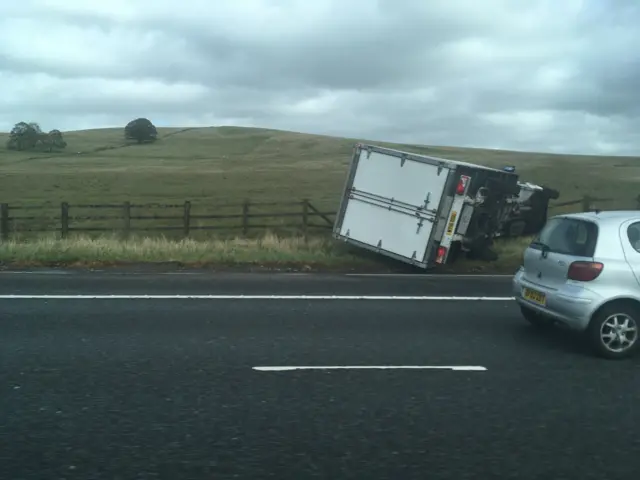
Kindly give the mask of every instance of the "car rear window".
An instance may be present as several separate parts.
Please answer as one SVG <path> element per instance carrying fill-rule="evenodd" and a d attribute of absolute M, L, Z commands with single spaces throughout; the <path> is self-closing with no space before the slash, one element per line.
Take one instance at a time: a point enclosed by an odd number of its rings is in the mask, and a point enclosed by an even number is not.
<path fill-rule="evenodd" d="M 548 220 L 544 227 L 535 240 L 531 243 L 531 248 L 538 249 L 548 248 L 548 251 L 568 255 L 586 257 L 593 257 L 598 237 L 598 228 L 595 223 L 583 220 L 559 217 Z"/>

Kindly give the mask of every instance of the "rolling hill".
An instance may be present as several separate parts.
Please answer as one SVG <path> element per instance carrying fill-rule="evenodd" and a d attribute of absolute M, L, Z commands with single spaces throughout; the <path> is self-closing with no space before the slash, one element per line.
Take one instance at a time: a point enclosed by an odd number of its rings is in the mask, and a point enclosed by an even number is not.
<path fill-rule="evenodd" d="M 256 202 L 298 200 L 306 198 L 325 208 L 335 208 L 343 185 L 353 145 L 358 140 L 267 129 L 222 126 L 201 128 L 158 128 L 159 141 L 148 145 L 124 145 L 123 129 L 100 129 L 64 132 L 68 147 L 63 153 L 20 152 L 0 150 L 0 189 L 3 202 L 27 204 L 57 203 L 64 200 L 72 203 L 131 202 L 179 202 L 190 200 L 199 203 L 238 202 L 246 198 Z M 494 166 L 515 165 L 523 180 L 546 184 L 561 191 L 561 201 L 578 198 L 585 194 L 616 198 L 611 206 L 627 208 L 634 205 L 633 200 L 640 192 L 640 158 L 549 154 L 370 142 L 410 151 Z M 0 133 L 0 144 L 4 145 L 8 135 Z"/>

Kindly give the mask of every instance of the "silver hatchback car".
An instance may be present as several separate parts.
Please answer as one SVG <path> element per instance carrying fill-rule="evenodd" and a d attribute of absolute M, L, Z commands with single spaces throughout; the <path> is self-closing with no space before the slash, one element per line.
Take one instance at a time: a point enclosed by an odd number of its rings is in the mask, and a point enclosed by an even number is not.
<path fill-rule="evenodd" d="M 640 324 L 640 211 L 606 211 L 561 215 L 551 217 L 538 235 L 525 251 L 523 265 L 516 273 L 512 281 L 513 293 L 525 319 L 537 327 L 545 327 L 558 323 L 585 333 L 596 354 L 602 357 L 612 359 L 627 357 L 638 349 L 638 331 Z"/>

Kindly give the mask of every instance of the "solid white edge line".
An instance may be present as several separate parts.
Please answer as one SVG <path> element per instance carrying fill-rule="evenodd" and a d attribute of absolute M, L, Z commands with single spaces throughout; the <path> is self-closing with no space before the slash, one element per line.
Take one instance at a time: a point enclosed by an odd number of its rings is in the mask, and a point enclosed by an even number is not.
<path fill-rule="evenodd" d="M 414 274 L 392 273 L 348 273 L 343 276 L 354 277 L 378 277 L 382 278 L 386 277 L 391 278 L 416 279 L 426 279 L 459 278 L 513 278 L 513 275 L 505 274 Z"/>
<path fill-rule="evenodd" d="M 327 273 L 303 272 L 264 272 L 268 275 L 279 276 L 315 276 L 319 277 L 332 276 L 361 277 L 397 278 L 412 279 L 473 278 L 513 278 L 512 274 L 416 274 L 394 273 L 339 273 L 335 274 Z M 0 271 L 0 275 L 19 275 L 23 274 L 38 275 L 90 275 L 99 276 L 105 274 L 109 276 L 115 275 L 122 276 L 132 276 L 177 275 L 200 275 L 219 276 L 252 275 L 251 273 L 243 272 L 236 273 L 232 272 L 200 272 L 196 271 L 158 272 L 122 272 L 118 271 L 112 272 L 108 270 L 80 271 L 63 270 L 29 271 L 21 271 L 10 270 L 6 271 Z M 263 275 L 261 272 L 255 276 Z"/>
<path fill-rule="evenodd" d="M 482 366 L 425 366 L 410 365 L 406 366 L 271 366 L 253 367 L 253 370 L 262 371 L 282 371 L 305 370 L 321 370 L 354 369 L 421 369 L 442 370 L 465 371 L 486 371 L 487 369 Z"/>
<path fill-rule="evenodd" d="M 192 299 L 197 300 L 373 300 L 396 301 L 512 301 L 514 297 L 466 296 L 400 296 L 366 295 L 212 295 L 183 295 L 179 294 L 165 295 L 87 295 L 83 294 L 71 295 L 20 294 L 10 295 L 0 295 L 0 300 L 16 300 L 20 299 L 43 300 L 80 300 L 84 299 L 101 300 L 184 300 Z"/>

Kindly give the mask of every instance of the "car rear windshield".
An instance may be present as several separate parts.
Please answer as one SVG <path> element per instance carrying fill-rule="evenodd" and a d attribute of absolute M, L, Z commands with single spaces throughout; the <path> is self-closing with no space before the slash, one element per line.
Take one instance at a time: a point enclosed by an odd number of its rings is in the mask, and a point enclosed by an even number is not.
<path fill-rule="evenodd" d="M 546 224 L 535 240 L 531 243 L 531 248 L 538 249 L 546 249 L 550 252 L 583 257 L 593 257 L 595 251 L 598 235 L 598 228 L 595 223 L 578 219 L 558 217 L 550 219 Z"/>

